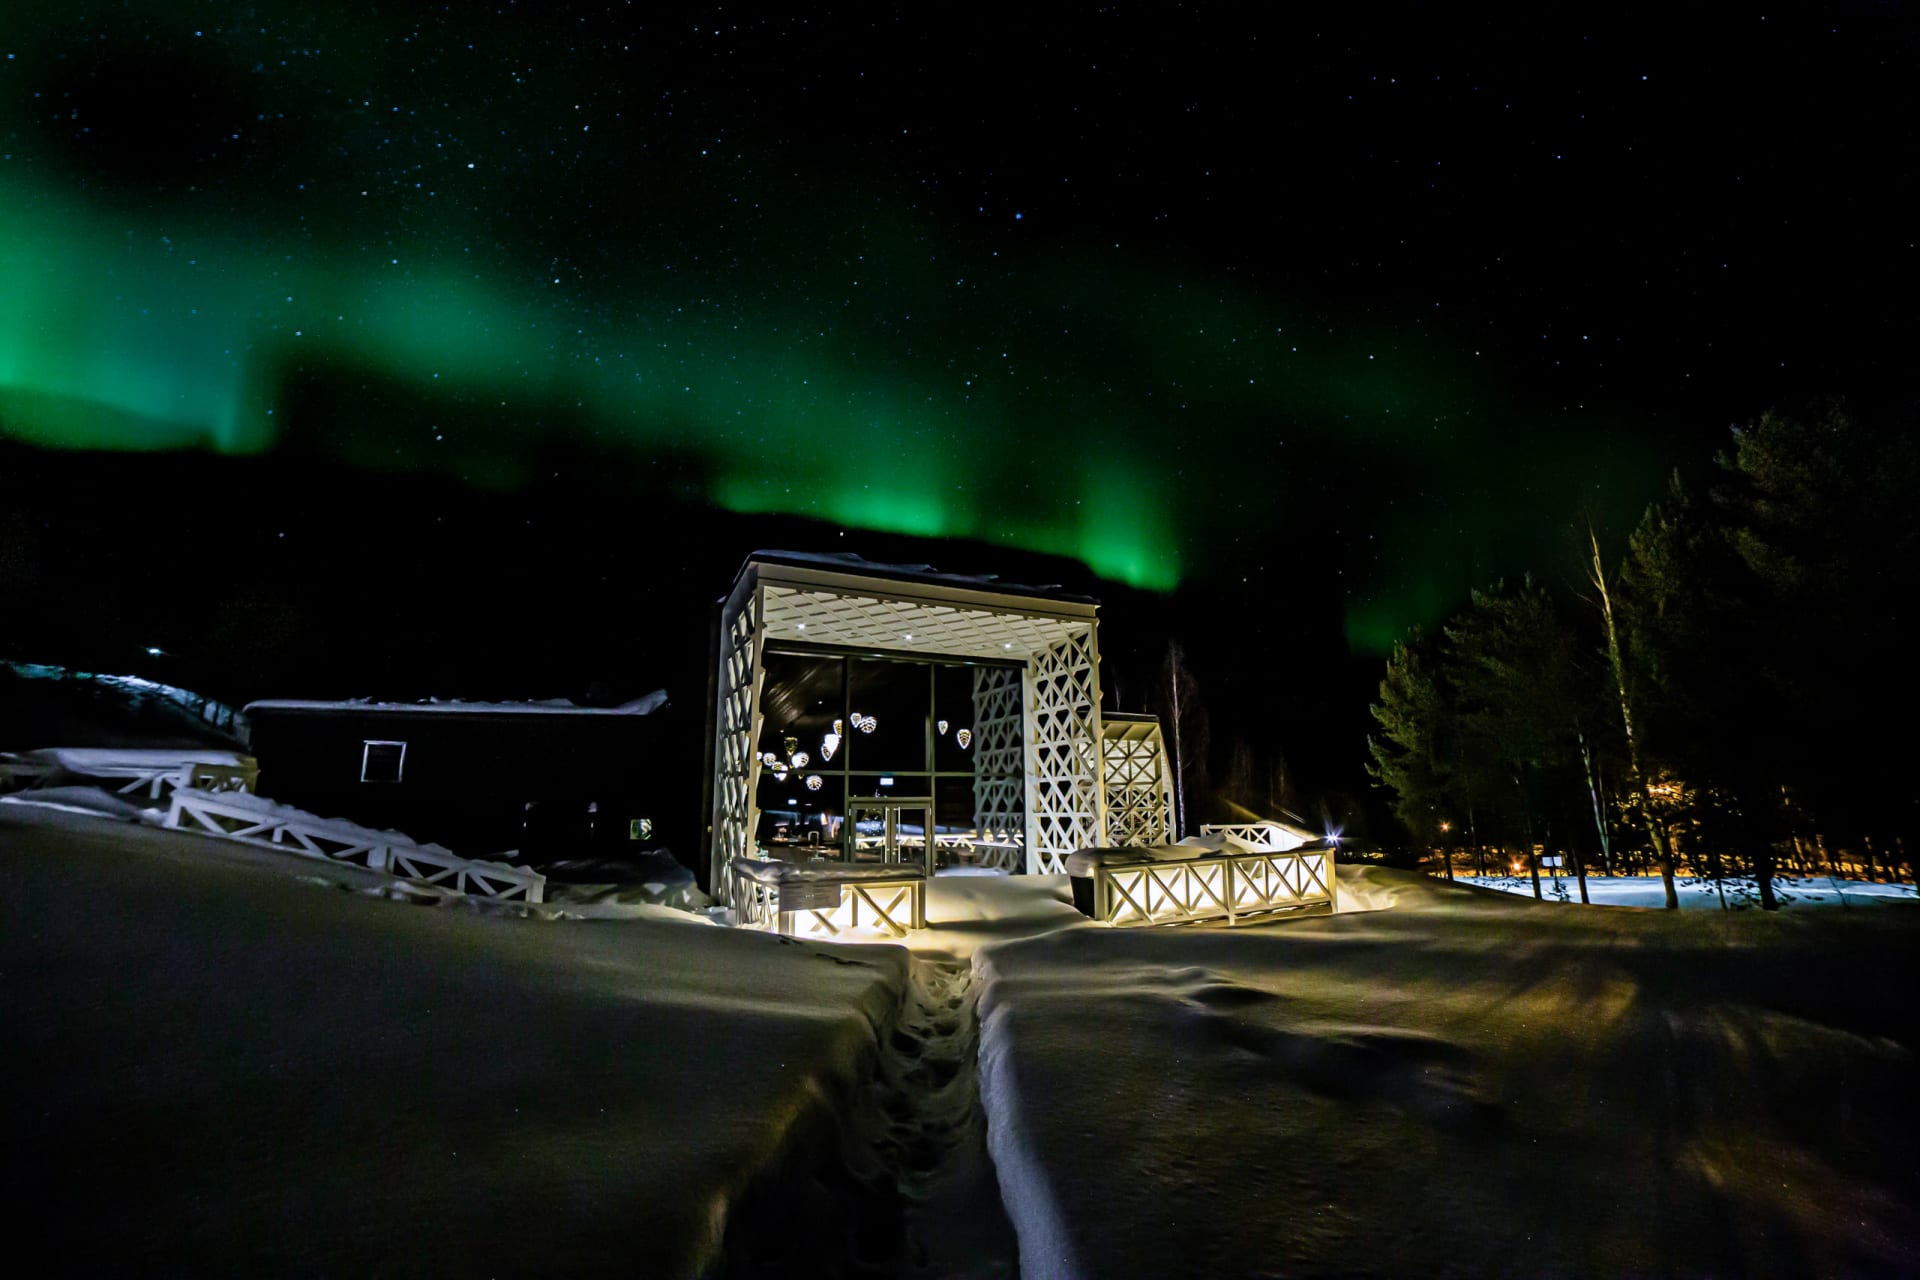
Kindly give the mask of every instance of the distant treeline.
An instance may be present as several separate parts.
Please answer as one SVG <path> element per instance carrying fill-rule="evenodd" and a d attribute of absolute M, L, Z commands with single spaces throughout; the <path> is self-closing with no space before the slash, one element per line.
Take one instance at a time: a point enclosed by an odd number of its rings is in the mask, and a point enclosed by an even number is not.
<path fill-rule="evenodd" d="M 1910 631 L 1920 579 L 1920 449 L 1905 422 L 1871 430 L 1833 403 L 1796 418 L 1772 413 L 1734 431 L 1707 484 L 1689 487 L 1677 474 L 1631 535 L 1623 558 L 1611 559 L 1590 525 L 1578 528 L 1568 592 L 1549 591 L 1532 577 L 1483 589 L 1435 632 L 1413 631 L 1394 650 L 1379 688 L 1369 769 L 1418 847 L 1447 849 L 1447 874 L 1460 854 L 1483 860 L 1490 845 L 1523 851 L 1538 890 L 1537 849 L 1561 854 L 1583 882 L 1586 871 L 1662 870 L 1671 907 L 1676 865 L 1701 875 L 1750 877 L 1764 907 L 1773 907 L 1776 872 L 1828 874 L 1847 864 L 1871 874 L 1912 873 L 1917 678 Z"/>

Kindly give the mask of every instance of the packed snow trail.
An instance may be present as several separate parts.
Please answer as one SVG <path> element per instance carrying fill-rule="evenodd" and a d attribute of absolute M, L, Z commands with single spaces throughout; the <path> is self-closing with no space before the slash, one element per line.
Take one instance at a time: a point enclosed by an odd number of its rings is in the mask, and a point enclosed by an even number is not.
<path fill-rule="evenodd" d="M 1010 1280 L 1018 1275 L 1018 1246 L 988 1150 L 977 1068 L 978 1021 L 972 968 L 964 962 L 915 957 L 901 1006 L 882 1034 L 872 1077 L 858 1093 L 838 1134 L 817 1134 L 806 1167 L 792 1167 L 762 1187 L 732 1214 L 737 1233 L 727 1244 L 723 1274 L 755 1278 L 794 1275 Z"/>

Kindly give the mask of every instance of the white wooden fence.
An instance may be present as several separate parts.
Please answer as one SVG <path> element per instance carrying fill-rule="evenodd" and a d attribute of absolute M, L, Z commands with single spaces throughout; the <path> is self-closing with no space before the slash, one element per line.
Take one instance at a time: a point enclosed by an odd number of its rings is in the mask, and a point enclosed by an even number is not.
<path fill-rule="evenodd" d="M 508 864 L 462 859 L 442 849 L 416 845 L 343 822 L 331 822 L 247 797 L 180 788 L 172 792 L 166 825 L 177 829 L 218 836 L 334 862 L 350 863 L 406 880 L 489 898 L 541 903 L 544 899 L 545 876 Z"/>
<path fill-rule="evenodd" d="M 1188 859 L 1101 863 L 1093 867 L 1095 920 L 1117 926 L 1168 924 L 1223 918 L 1235 924 L 1243 917 L 1277 911 L 1330 912 L 1335 906 L 1333 852 L 1319 849 L 1296 852 L 1236 850 Z"/>
<path fill-rule="evenodd" d="M 843 876 L 815 865 L 805 879 L 793 877 L 791 864 L 741 858 L 734 866 L 732 902 L 736 925 L 804 938 L 856 940 L 862 935 L 901 938 L 910 930 L 925 927 L 925 876 L 916 868 L 845 867 Z"/>
<path fill-rule="evenodd" d="M 1264 850 L 1286 851 L 1314 841 L 1314 837 L 1281 823 L 1265 821 L 1244 823 L 1208 824 L 1201 827 L 1202 836 L 1224 835 L 1249 847 Z"/>

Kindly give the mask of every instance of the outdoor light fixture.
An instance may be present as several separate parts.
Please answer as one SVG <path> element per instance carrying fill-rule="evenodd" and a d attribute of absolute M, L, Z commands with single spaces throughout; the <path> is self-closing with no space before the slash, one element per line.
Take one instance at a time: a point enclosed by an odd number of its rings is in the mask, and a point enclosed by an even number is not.
<path fill-rule="evenodd" d="M 972 740 L 972 735 L 970 729 L 966 728 L 962 728 L 956 731 L 955 739 L 959 746 L 964 750 L 969 748 Z"/>
<path fill-rule="evenodd" d="M 150 646 L 146 648 L 146 653 L 151 656 L 162 656 L 163 650 L 156 646 Z"/>

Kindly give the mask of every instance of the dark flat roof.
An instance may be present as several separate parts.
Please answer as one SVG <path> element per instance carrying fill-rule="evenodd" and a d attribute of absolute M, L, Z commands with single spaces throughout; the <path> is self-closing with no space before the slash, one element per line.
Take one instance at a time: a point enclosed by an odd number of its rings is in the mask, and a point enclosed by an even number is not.
<path fill-rule="evenodd" d="M 664 691 L 655 692 L 613 707 L 580 706 L 563 699 L 536 701 L 499 701 L 431 700 L 411 702 L 395 702 L 360 699 L 332 700 L 266 699 L 249 703 L 243 711 L 250 716 L 263 711 L 274 712 L 475 715 L 635 717 L 647 715 L 665 706 L 667 701 Z"/>

